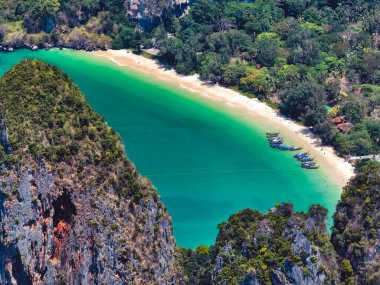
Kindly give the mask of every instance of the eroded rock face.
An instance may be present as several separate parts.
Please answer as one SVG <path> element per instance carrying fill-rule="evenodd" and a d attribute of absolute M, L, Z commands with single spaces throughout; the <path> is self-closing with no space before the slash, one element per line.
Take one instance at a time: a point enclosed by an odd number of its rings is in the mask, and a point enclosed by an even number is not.
<path fill-rule="evenodd" d="M 282 204 L 273 209 L 266 215 L 247 209 L 231 216 L 228 222 L 223 223 L 219 226 L 220 230 L 214 250 L 216 256 L 211 266 L 210 276 L 211 284 L 229 284 L 236 281 L 241 285 L 252 285 L 269 284 L 282 285 L 293 284 L 302 285 L 331 284 L 337 281 L 338 275 L 335 253 L 329 241 L 324 222 L 327 211 L 321 207 L 316 205 L 311 206 L 308 213 L 295 213 L 290 204 Z M 320 246 L 324 243 L 323 251 Z"/>
<path fill-rule="evenodd" d="M 155 24 L 165 9 L 171 9 L 175 8 L 180 15 L 188 6 L 191 0 L 158 0 L 154 1 L 148 0 L 126 0 L 125 5 L 128 15 L 133 19 L 137 19 L 143 27 L 148 28 L 155 25 Z"/>
<path fill-rule="evenodd" d="M 357 174 L 344 189 L 341 200 L 338 204 L 336 213 L 334 215 L 334 226 L 332 230 L 332 242 L 337 252 L 344 271 L 342 275 L 342 279 L 347 282 L 347 279 L 352 278 L 352 283 L 354 279 L 356 284 L 380 284 L 380 184 L 380 168 L 375 162 L 361 168 Z"/>
<path fill-rule="evenodd" d="M 17 284 L 53 284 L 55 280 L 61 280 L 65 284 L 97 284 L 102 283 L 123 284 L 127 281 L 137 283 L 145 279 L 143 270 L 152 271 L 145 277 L 158 280 L 171 280 L 174 242 L 172 237 L 170 221 L 159 201 L 153 199 L 137 204 L 127 201 L 115 206 L 117 198 L 111 194 L 105 194 L 93 207 L 89 204 L 97 188 L 72 191 L 77 187 L 66 177 L 61 177 L 48 171 L 43 164 L 30 164 L 28 168 L 17 174 L 12 173 L 13 180 L 3 176 L 2 183 L 7 183 L 3 189 L 7 192 L 12 189 L 18 192 L 18 197 L 7 198 L 3 203 L 2 219 L 3 229 L 3 257 L 5 270 L 3 273 L 13 277 Z"/>
<path fill-rule="evenodd" d="M 171 220 L 157 194 L 148 181 L 141 178 L 132 164 L 127 160 L 118 155 L 113 158 L 114 164 L 106 164 L 93 158 L 89 151 L 93 150 L 102 156 L 103 148 L 108 148 L 106 144 L 120 143 L 114 137 L 105 136 L 101 144 L 96 143 L 97 137 L 95 132 L 90 141 L 85 138 L 77 145 L 76 154 L 70 158 L 59 161 L 46 157 L 43 150 L 37 156 L 31 153 L 32 146 L 20 146 L 20 142 L 12 150 L 7 139 L 16 132 L 17 111 L 12 115 L 10 101 L 21 104 L 23 86 L 19 87 L 21 93 L 17 97 L 18 90 L 11 96 L 9 88 L 5 96 L 4 84 L 12 84 L 7 80 L 13 80 L 19 73 L 28 84 L 39 84 L 45 81 L 51 83 L 38 86 L 42 95 L 48 88 L 50 95 L 54 86 L 45 72 L 52 73 L 59 71 L 41 62 L 27 61 L 22 63 L 10 72 L 0 84 L 1 110 L 4 119 L 1 124 L 2 150 L 8 149 L 16 160 L 14 164 L 3 160 L 7 155 L 3 152 L 0 176 L 0 280 L 0 284 L 141 284 L 175 284 L 174 254 L 175 242 L 172 233 Z M 53 96 L 46 95 L 46 100 L 56 98 L 56 102 L 49 101 L 55 110 L 71 96 L 82 96 L 71 82 L 64 88 L 60 81 L 61 90 Z M 42 137 L 42 148 L 51 149 L 49 143 L 45 140 L 50 132 L 43 127 L 39 126 L 27 133 L 32 136 L 26 140 L 27 144 L 37 136 Z M 91 128 L 92 123 L 105 135 L 113 132 L 99 121 L 95 123 L 85 119 L 84 125 Z M 86 104 L 77 100 L 76 107 L 84 115 L 87 111 L 91 118 L 92 111 Z M 26 109 L 21 122 L 27 121 L 31 123 L 39 118 L 29 119 Z M 72 119 L 77 115 L 69 113 L 67 117 L 68 124 L 75 128 Z M 59 72 L 57 80 L 70 80 Z M 29 80 L 28 76 L 39 76 L 40 81 Z M 25 68 L 30 68 L 31 63 L 34 68 L 29 72 L 20 73 Z M 72 144 L 68 138 L 63 136 L 68 145 Z M 94 142 L 90 149 L 85 146 Z M 55 124 L 54 118 L 50 125 Z"/>

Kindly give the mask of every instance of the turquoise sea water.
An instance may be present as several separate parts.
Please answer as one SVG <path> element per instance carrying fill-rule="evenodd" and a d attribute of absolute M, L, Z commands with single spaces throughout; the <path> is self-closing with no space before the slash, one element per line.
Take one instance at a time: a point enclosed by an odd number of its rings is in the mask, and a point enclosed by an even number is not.
<path fill-rule="evenodd" d="M 173 219 L 175 237 L 179 245 L 192 248 L 202 244 L 210 245 L 214 242 L 217 232 L 217 225 L 228 218 L 231 214 L 248 207 L 265 212 L 279 202 L 292 202 L 297 210 L 306 210 L 311 203 L 319 203 L 328 208 L 331 215 L 340 194 L 339 188 L 320 171 L 310 171 L 301 169 L 290 152 L 275 151 L 268 147 L 263 127 L 248 120 L 239 113 L 166 83 L 118 66 L 111 62 L 86 53 L 67 50 L 61 51 L 57 50 L 32 52 L 26 50 L 0 54 L 0 75 L 25 57 L 38 58 L 59 67 L 71 76 L 81 89 L 94 109 L 105 117 L 108 124 L 119 133 L 126 147 L 127 154 L 143 175 L 149 177 L 155 186 Z"/>

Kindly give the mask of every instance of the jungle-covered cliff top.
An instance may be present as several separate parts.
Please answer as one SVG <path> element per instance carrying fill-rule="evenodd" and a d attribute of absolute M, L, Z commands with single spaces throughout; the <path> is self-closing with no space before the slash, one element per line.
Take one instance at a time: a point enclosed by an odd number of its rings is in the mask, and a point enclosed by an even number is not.
<path fill-rule="evenodd" d="M 120 138 L 88 104 L 84 96 L 68 76 L 53 66 L 37 60 L 24 60 L 9 71 L 0 80 L 0 133 L 1 137 L 0 158 L 1 169 L 0 218 L 2 229 L 0 233 L 0 276 L 2 285 L 15 279 L 17 284 L 30 284 L 35 281 L 50 284 L 98 284 L 102 283 L 119 284 L 147 284 L 155 282 L 175 282 L 174 249 L 175 243 L 172 233 L 171 220 L 152 185 L 138 173 L 135 167 L 126 157 Z"/>

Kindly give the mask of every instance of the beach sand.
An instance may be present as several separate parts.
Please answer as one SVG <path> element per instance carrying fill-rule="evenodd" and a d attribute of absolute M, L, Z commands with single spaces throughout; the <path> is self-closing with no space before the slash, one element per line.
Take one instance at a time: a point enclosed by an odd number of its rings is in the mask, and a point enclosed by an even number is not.
<path fill-rule="evenodd" d="M 314 156 L 323 171 L 336 182 L 337 186 L 342 187 L 346 185 L 348 181 L 354 174 L 354 170 L 352 166 L 342 158 L 337 156 L 332 147 L 322 146 L 319 139 L 315 137 L 309 129 L 298 124 L 294 121 L 284 117 L 264 103 L 255 98 L 249 98 L 233 90 L 217 85 L 211 85 L 200 80 L 198 75 L 187 76 L 179 75 L 173 70 L 165 69 L 154 60 L 145 58 L 125 50 L 94 51 L 93 53 L 98 56 L 104 57 L 118 64 L 146 74 L 155 78 L 169 82 L 181 87 L 194 93 L 222 103 L 227 107 L 236 109 L 244 116 L 251 120 L 255 125 L 259 124 L 269 130 L 278 130 L 285 139 L 289 140 L 294 144 L 303 146 L 303 150 L 309 151 L 312 156 Z"/>

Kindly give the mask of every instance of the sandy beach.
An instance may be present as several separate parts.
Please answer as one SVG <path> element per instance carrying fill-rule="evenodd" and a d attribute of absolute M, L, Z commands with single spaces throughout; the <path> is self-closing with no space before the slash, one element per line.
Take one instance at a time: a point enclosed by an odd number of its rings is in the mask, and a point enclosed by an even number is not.
<path fill-rule="evenodd" d="M 94 52 L 95 55 L 106 58 L 118 64 L 143 73 L 158 79 L 166 81 L 181 87 L 198 95 L 206 97 L 210 100 L 214 100 L 224 104 L 230 108 L 238 109 L 241 114 L 254 122 L 253 124 L 259 124 L 271 130 L 277 130 L 281 131 L 282 136 L 293 144 L 302 145 L 304 150 L 309 151 L 323 170 L 335 181 L 338 186 L 343 187 L 354 174 L 354 170 L 352 166 L 342 158 L 337 156 L 332 147 L 321 146 L 320 140 L 311 133 L 308 128 L 301 126 L 295 122 L 284 117 L 264 103 L 255 98 L 249 98 L 233 90 L 217 85 L 210 85 L 200 80 L 197 75 L 187 76 L 179 75 L 173 70 L 168 70 L 162 67 L 154 60 L 142 57 L 125 50 L 110 50 L 106 51 L 98 51 Z"/>

